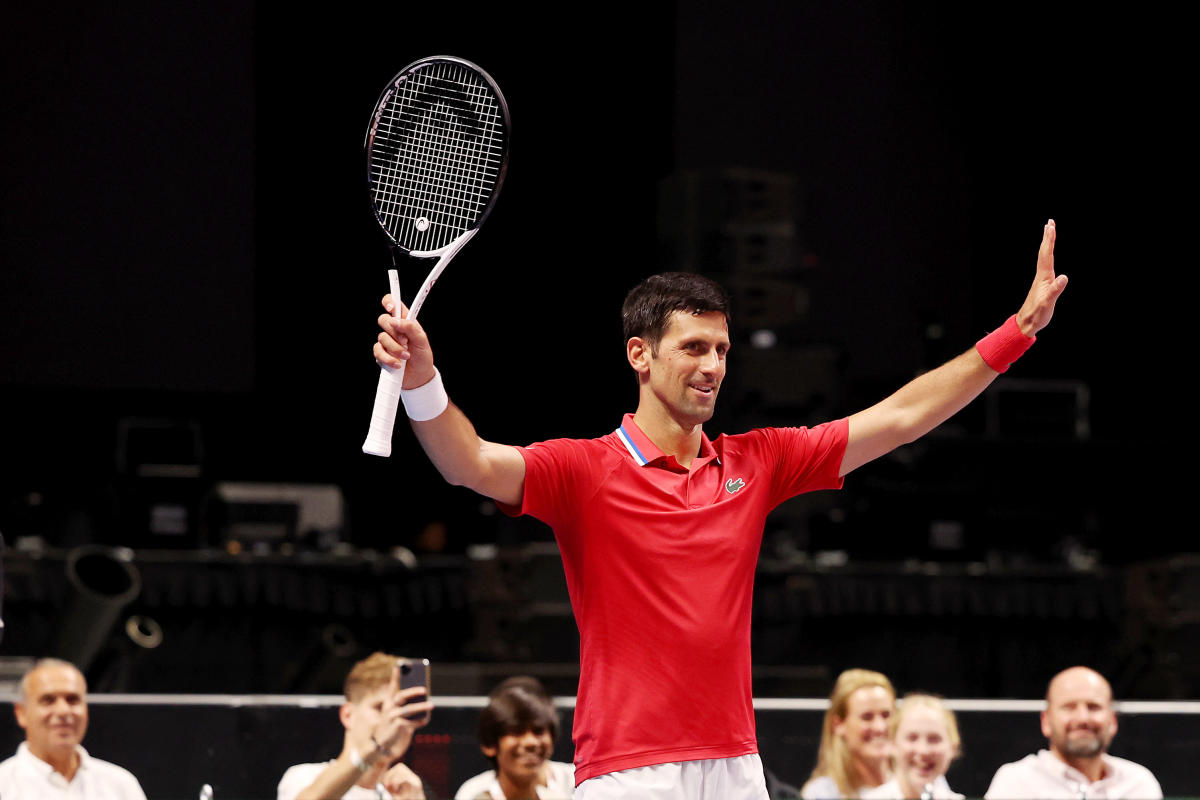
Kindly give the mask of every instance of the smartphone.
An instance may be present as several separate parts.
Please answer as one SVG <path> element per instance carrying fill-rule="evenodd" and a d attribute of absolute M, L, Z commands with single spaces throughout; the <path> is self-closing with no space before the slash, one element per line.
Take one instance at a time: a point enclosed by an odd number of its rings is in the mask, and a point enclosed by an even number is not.
<path fill-rule="evenodd" d="M 428 659 L 399 658 L 397 665 L 399 676 L 400 689 L 405 689 L 421 685 L 425 690 L 425 696 L 412 702 L 422 702 L 431 699 L 430 664 Z M 428 712 L 423 717 L 413 718 L 426 723 L 429 718 Z"/>

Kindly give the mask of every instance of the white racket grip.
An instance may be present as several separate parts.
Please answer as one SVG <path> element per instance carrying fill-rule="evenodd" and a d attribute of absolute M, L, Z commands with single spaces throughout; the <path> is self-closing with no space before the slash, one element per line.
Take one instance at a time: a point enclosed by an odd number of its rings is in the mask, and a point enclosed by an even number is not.
<path fill-rule="evenodd" d="M 384 457 L 391 456 L 391 444 L 395 421 L 399 405 L 404 369 L 403 364 L 400 368 L 394 369 L 385 366 L 381 367 L 374 405 L 368 434 L 362 448 L 364 453 Z"/>
<path fill-rule="evenodd" d="M 391 453 L 391 444 L 396 416 L 399 405 L 405 364 L 403 362 L 400 367 L 395 369 L 381 365 L 375 400 L 367 437 L 362 448 L 364 453 L 388 458 Z M 393 300 L 393 316 L 399 316 L 401 302 L 397 270 L 391 268 L 388 272 L 390 292 Z"/>

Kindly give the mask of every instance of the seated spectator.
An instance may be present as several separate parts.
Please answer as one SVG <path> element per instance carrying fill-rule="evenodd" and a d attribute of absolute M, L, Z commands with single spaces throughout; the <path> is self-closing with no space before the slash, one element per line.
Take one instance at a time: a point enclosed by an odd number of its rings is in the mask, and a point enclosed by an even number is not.
<path fill-rule="evenodd" d="M 895 691 L 887 677 L 880 673 L 861 669 L 851 669 L 843 672 L 836 681 L 824 719 L 817 764 L 810 778 L 801 789 L 801 796 L 806 800 L 839 800 L 843 798 L 858 798 L 863 790 L 882 785 L 889 777 L 889 759 L 891 752 L 889 736 L 889 721 L 895 710 Z"/>
<path fill-rule="evenodd" d="M 955 714 L 936 696 L 924 694 L 908 694 L 903 698 L 891 724 L 893 751 L 892 779 L 873 789 L 864 790 L 860 796 L 866 800 L 962 800 L 964 795 L 952 791 L 944 775 L 951 763 L 960 753 L 961 742 Z"/>
<path fill-rule="evenodd" d="M 400 690 L 398 657 L 376 652 L 353 667 L 345 680 L 344 691 L 346 702 L 340 706 L 339 717 L 345 729 L 343 749 L 336 759 L 326 762 L 295 765 L 286 771 L 277 788 L 277 800 L 377 800 L 388 795 L 397 800 L 417 800 L 425 796 L 421 781 L 400 759 L 408 749 L 415 730 L 426 723 L 423 719 L 433 708 L 432 702 L 418 700 L 426 694 L 423 686 Z"/>
<path fill-rule="evenodd" d="M 564 800 L 574 795 L 574 765 L 550 760 L 559 731 L 559 719 L 551 698 L 539 681 L 529 676 L 518 676 L 505 680 L 489 694 L 489 702 L 480 715 L 478 734 L 482 753 L 494 765 L 492 769 L 468 779 L 457 791 L 454 800 Z"/>
<path fill-rule="evenodd" d="M 87 689 L 84 675 L 71 663 L 56 659 L 41 659 L 22 677 L 14 712 L 18 725 L 25 730 L 25 740 L 19 746 L 16 754 L 0 764 L 0 797 L 4 800 L 46 800 L 50 798 L 70 798 L 74 800 L 146 800 L 137 778 L 125 769 L 89 755 L 81 745 L 88 723 Z"/>
<path fill-rule="evenodd" d="M 1073 667 L 1057 674 L 1048 685 L 1045 708 L 1041 713 L 1041 729 L 1049 744 L 1049 749 L 1002 766 L 996 772 L 985 796 L 988 800 L 1011 800 L 1015 798 L 1067 798 L 1101 797 L 1106 799 L 1131 798 L 1154 800 L 1163 796 L 1159 783 L 1148 769 L 1131 761 L 1112 756 L 1107 751 L 1118 728 L 1111 687 L 1103 676 L 1087 667 Z"/>

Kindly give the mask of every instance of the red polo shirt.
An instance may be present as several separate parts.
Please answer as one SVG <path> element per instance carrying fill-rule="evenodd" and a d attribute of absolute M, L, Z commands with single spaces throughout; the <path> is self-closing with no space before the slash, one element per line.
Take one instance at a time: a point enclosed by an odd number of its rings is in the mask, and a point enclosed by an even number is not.
<path fill-rule="evenodd" d="M 527 465 L 522 508 L 501 507 L 510 514 L 529 514 L 552 526 L 564 561 L 566 579 L 581 641 L 581 675 L 573 731 L 577 783 L 600 774 L 667 762 L 738 756 L 757 752 L 752 701 L 750 630 L 753 581 L 766 515 L 786 499 L 807 491 L 842 487 L 838 475 L 849 431 L 846 418 L 813 428 L 771 428 L 711 440 L 702 435 L 700 454 L 687 469 L 661 451 L 638 429 L 630 413 L 614 433 L 592 440 L 551 440 L 520 449 Z"/>

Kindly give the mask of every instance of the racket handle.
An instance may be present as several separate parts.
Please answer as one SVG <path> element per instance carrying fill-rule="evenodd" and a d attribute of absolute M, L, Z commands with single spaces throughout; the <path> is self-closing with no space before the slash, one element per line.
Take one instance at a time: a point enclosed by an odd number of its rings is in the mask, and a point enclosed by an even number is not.
<path fill-rule="evenodd" d="M 367 437 L 362 448 L 364 453 L 384 457 L 390 456 L 392 438 L 397 411 L 400 403 L 400 392 L 402 385 L 404 369 L 403 363 L 400 368 L 381 367 L 374 406 Z"/>
<path fill-rule="evenodd" d="M 396 414 L 399 406 L 405 363 L 394 369 L 381 365 L 380 375 L 368 435 L 362 447 L 364 453 L 384 457 L 390 456 L 392 439 Z M 400 294 L 397 269 L 388 270 L 389 286 L 394 305 L 392 315 L 398 317 L 400 310 Z"/>

